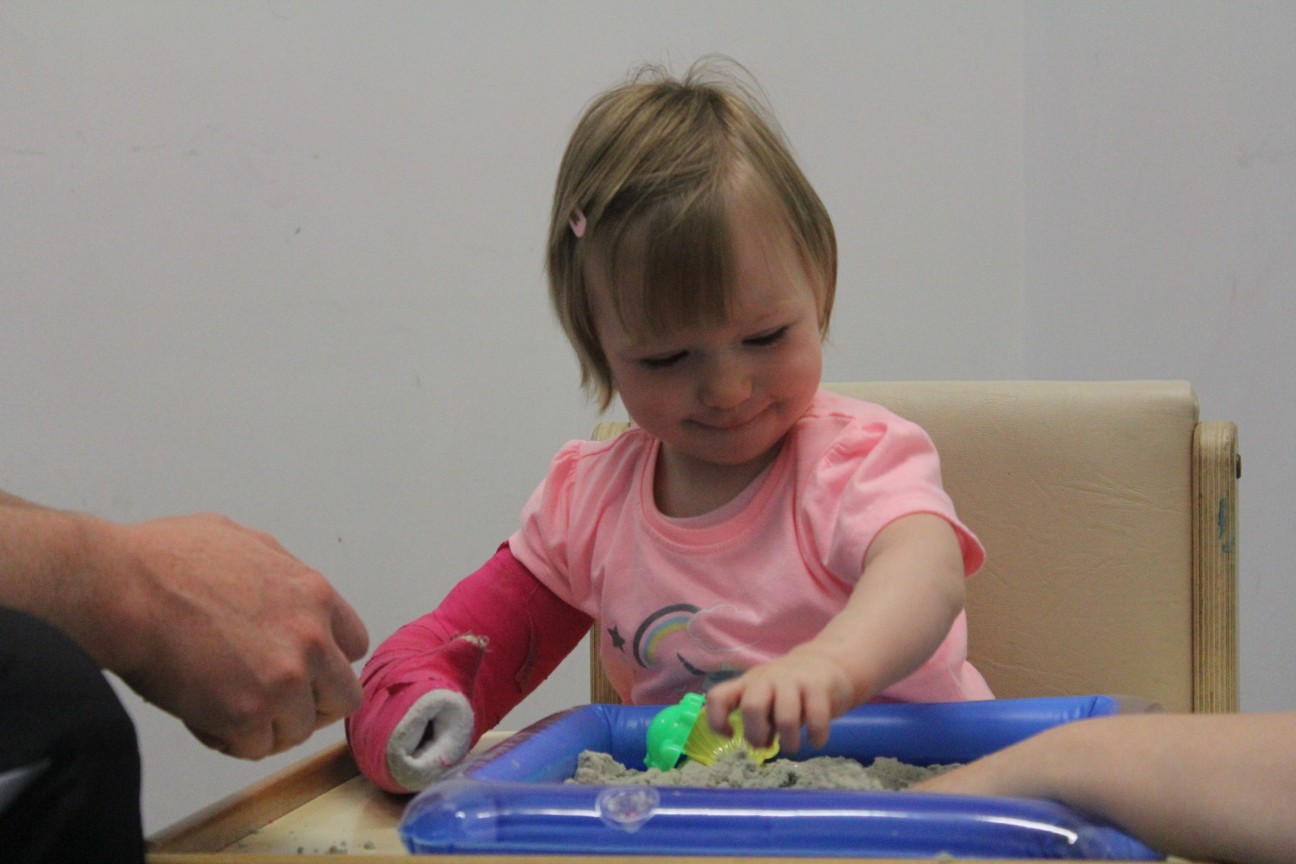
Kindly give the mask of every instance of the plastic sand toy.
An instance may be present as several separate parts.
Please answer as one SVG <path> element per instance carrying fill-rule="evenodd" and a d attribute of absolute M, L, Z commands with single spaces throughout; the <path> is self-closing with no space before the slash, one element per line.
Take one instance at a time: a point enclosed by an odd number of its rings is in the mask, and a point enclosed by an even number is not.
<path fill-rule="evenodd" d="M 685 694 L 678 704 L 661 709 L 651 722 L 646 735 L 647 741 L 646 766 L 665 771 L 672 770 L 684 756 L 704 765 L 711 765 L 724 754 L 741 750 L 756 763 L 763 763 L 779 753 L 779 743 L 776 735 L 772 744 L 766 747 L 754 747 L 745 739 L 740 712 L 736 710 L 729 715 L 729 722 L 734 734 L 727 736 L 718 734 L 710 727 L 703 712 L 706 696 L 696 693 Z"/>

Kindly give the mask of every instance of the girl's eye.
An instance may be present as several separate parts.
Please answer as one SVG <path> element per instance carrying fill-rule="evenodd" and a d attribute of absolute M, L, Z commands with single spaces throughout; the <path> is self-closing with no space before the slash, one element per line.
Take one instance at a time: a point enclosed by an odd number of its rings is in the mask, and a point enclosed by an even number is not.
<path fill-rule="evenodd" d="M 757 347 L 763 347 L 773 345 L 781 341 L 788 331 L 788 327 L 784 326 L 764 334 L 750 338 L 744 341 L 750 346 Z"/>
<path fill-rule="evenodd" d="M 676 353 L 659 357 L 642 358 L 639 362 L 648 369 L 656 370 L 667 369 L 677 364 L 685 358 L 687 352 L 676 352 Z"/>

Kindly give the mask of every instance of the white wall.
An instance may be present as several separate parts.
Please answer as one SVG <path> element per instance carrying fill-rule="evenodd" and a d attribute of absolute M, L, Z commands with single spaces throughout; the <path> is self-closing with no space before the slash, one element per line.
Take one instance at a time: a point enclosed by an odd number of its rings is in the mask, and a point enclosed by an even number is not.
<path fill-rule="evenodd" d="M 1079 4 L 1018 2 L 346 3 L 278 2 L 0 4 L 0 414 L 0 489 L 125 521 L 190 510 L 218 510 L 267 530 L 334 581 L 365 618 L 376 642 L 442 596 L 511 530 L 519 507 L 561 441 L 587 434 L 596 418 L 577 390 L 575 364 L 546 307 L 540 259 L 551 183 L 566 136 L 585 101 L 641 59 L 683 65 L 703 52 L 731 53 L 757 74 L 837 223 L 843 262 L 826 378 L 1185 377 L 1197 384 L 1206 417 L 1239 420 L 1247 470 L 1243 487 L 1243 707 L 1296 707 L 1296 682 L 1282 662 L 1296 647 L 1288 550 L 1296 469 L 1279 431 L 1293 427 L 1291 286 L 1296 225 L 1296 108 L 1293 104 L 1296 6 L 1220 3 Z M 150 832 L 338 738 L 337 728 L 267 763 L 240 763 L 202 750 L 177 722 L 127 694 L 144 750 L 146 826 Z M 577 655 L 504 723 L 512 728 L 586 699 L 585 662 Z"/>
<path fill-rule="evenodd" d="M 1296 515 L 1296 464 L 1290 435 L 1296 423 L 1296 11 L 1292 2 L 1025 3 L 1024 117 L 1024 327 L 1021 334 L 1028 376 L 1077 378 L 1174 377 L 1193 381 L 1204 417 L 1238 422 L 1242 457 L 1240 554 L 1241 700 L 1244 710 L 1295 708 L 1296 583 L 1292 552 Z"/>

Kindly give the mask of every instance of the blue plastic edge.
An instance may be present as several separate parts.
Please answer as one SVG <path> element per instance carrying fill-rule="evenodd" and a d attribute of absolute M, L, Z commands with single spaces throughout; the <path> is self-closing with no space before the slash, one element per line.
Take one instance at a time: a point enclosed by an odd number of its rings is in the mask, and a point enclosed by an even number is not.
<path fill-rule="evenodd" d="M 515 854 L 669 854 L 759 856 L 929 857 L 935 855 L 1058 859 L 1159 860 L 1163 857 L 1118 829 L 1053 802 L 1039 800 L 848 791 L 600 787 L 568 784 L 581 750 L 605 751 L 624 764 L 643 767 L 646 727 L 661 706 L 620 706 L 595 704 L 556 713 L 456 767 L 410 801 L 398 829 L 406 848 L 413 853 Z M 847 756 L 866 762 L 882 755 L 921 765 L 970 761 L 1055 725 L 1091 717 L 1153 709 L 1151 704 L 1110 695 L 951 703 L 863 705 L 835 720 L 825 748 L 803 746 L 796 759 L 824 755 Z"/>

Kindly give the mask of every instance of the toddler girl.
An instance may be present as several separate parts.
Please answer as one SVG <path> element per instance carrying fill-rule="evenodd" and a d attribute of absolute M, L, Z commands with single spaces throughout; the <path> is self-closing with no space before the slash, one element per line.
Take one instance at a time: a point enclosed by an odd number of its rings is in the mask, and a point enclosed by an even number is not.
<path fill-rule="evenodd" d="M 430 782 L 552 671 L 596 619 L 602 664 L 621 698 L 629 704 L 669 704 L 691 691 L 706 691 L 709 722 L 725 731 L 730 710 L 740 709 L 748 738 L 762 744 L 778 733 L 785 751 L 796 751 L 804 727 L 811 743 L 823 744 L 831 717 L 869 700 L 940 701 L 992 698 L 983 678 L 966 660 L 964 582 L 985 556 L 942 488 L 937 454 L 924 431 L 881 407 L 820 391 L 821 354 L 835 291 L 836 245 L 830 218 L 759 101 L 725 68 L 707 62 L 677 80 L 654 68 L 595 99 L 580 120 L 561 164 L 553 203 L 547 265 L 553 307 L 579 357 L 583 383 L 605 410 L 618 394 L 634 425 L 612 441 L 567 443 L 523 510 L 520 527 L 483 568 L 457 585 L 436 611 L 400 629 L 375 652 L 362 675 L 366 703 L 348 722 L 348 735 L 363 771 L 383 788 L 415 790 Z"/>

